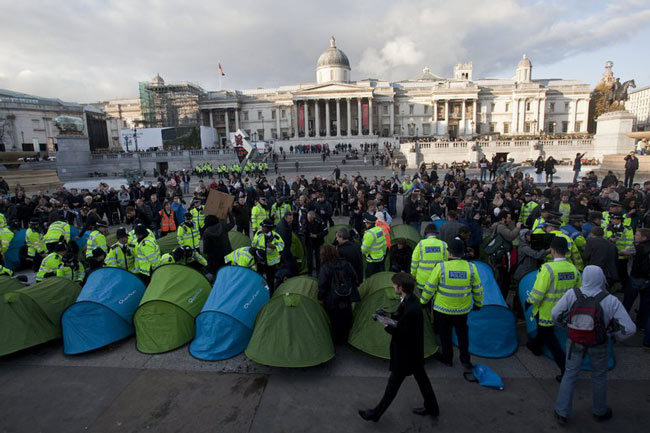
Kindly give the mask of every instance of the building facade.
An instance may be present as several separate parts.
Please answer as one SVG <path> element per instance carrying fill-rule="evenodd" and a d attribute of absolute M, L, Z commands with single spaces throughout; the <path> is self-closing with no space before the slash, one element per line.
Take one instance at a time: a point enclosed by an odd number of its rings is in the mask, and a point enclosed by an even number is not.
<path fill-rule="evenodd" d="M 473 79 L 473 63 L 457 63 L 452 78 L 435 75 L 426 67 L 421 76 L 406 81 L 392 82 L 375 79 L 352 81 L 350 62 L 331 37 L 329 46 L 316 61 L 316 82 L 263 89 L 211 91 L 200 96 L 199 105 L 201 125 L 215 128 L 221 145 L 227 142 L 231 132 L 242 129 L 254 140 L 327 141 L 375 140 L 385 137 L 468 137 L 485 134 L 512 136 L 586 133 L 590 95 L 589 85 L 572 80 L 554 79 L 533 79 L 531 61 L 524 55 L 516 67 L 514 76 L 509 79 Z"/>
<path fill-rule="evenodd" d="M 625 109 L 630 112 L 635 116 L 634 127 L 636 131 L 650 131 L 650 86 L 648 86 L 628 93 L 628 99 L 625 103 Z"/>
<path fill-rule="evenodd" d="M 109 116 L 116 119 L 121 129 L 131 129 L 139 125 L 143 117 L 141 107 L 141 102 L 140 98 L 121 98 L 117 99 L 91 104 L 94 106 L 101 109 Z"/>

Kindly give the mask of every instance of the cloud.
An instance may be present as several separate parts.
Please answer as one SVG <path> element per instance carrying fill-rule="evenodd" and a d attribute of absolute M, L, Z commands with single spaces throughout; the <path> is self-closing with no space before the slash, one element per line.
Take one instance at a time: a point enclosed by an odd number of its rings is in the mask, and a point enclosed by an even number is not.
<path fill-rule="evenodd" d="M 351 61 L 354 79 L 369 77 L 396 80 L 416 77 L 426 65 L 436 74 L 450 76 L 455 62 L 473 60 L 475 77 L 499 74 L 512 75 L 520 55 L 526 53 L 536 65 L 551 65 L 573 54 L 625 43 L 643 27 L 650 16 L 650 0 L 612 0 L 604 3 L 581 0 L 496 0 L 484 1 L 408 0 L 397 2 L 382 0 L 307 2 L 296 0 L 265 2 L 250 0 L 184 3 L 171 0 L 103 0 L 92 2 L 81 0 L 34 0 L 26 2 L 0 0 L 0 38 L 11 43 L 0 44 L 0 87 L 23 92 L 81 102 L 137 95 L 137 81 L 150 79 L 158 72 L 169 82 L 189 80 L 211 91 L 218 87 L 217 62 L 221 63 L 227 74 L 222 83 L 225 88 L 247 88 L 314 82 L 315 63 L 320 53 L 328 47 L 329 36 L 335 34 L 339 48 L 345 51 Z"/>

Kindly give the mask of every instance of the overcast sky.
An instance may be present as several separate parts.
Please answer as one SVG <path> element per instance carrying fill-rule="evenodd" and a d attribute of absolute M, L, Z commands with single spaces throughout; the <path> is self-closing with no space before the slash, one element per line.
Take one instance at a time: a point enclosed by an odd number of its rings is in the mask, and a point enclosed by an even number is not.
<path fill-rule="evenodd" d="M 517 62 L 525 52 L 533 64 L 533 78 L 574 78 L 595 86 L 608 59 L 614 62 L 614 74 L 624 80 L 635 78 L 638 87 L 650 84 L 650 0 L 450 0 L 381 0 L 277 1 L 221 0 L 185 2 L 174 0 L 0 0 L 0 88 L 72 101 L 89 102 L 112 98 L 137 96 L 137 83 L 159 74 L 168 82 L 193 81 L 207 90 L 218 90 L 218 61 L 225 70 L 222 87 L 237 89 L 315 82 L 315 60 L 328 45 L 331 34 L 351 61 L 353 79 L 374 78 L 401 80 L 418 76 L 425 66 L 438 75 L 451 76 L 455 62 L 473 60 L 474 77 L 513 77 Z"/>

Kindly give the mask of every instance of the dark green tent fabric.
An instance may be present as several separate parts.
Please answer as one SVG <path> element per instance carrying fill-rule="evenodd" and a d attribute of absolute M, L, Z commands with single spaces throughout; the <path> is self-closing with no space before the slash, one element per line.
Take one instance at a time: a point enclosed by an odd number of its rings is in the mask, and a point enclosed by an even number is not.
<path fill-rule="evenodd" d="M 15 279 L 8 276 L 0 276 L 0 296 L 4 293 L 9 291 L 13 291 L 25 287 L 21 282 Z"/>
<path fill-rule="evenodd" d="M 328 362 L 334 355 L 334 348 L 331 337 L 329 317 L 317 299 L 318 287 L 316 279 L 308 276 L 298 276 L 287 280 L 278 287 L 273 296 L 259 312 L 251 339 L 245 352 L 246 356 L 257 363 L 270 366 L 297 368 L 313 366 Z"/>
<path fill-rule="evenodd" d="M 411 226 L 407 224 L 400 224 L 392 227 L 390 233 L 391 237 L 392 245 L 395 245 L 397 239 L 401 238 L 406 239 L 409 244 L 413 249 L 422 238 L 420 234 L 416 229 Z"/>
<path fill-rule="evenodd" d="M 300 238 L 296 233 L 292 233 L 291 253 L 297 263 L 298 273 L 303 274 L 307 272 L 307 266 L 305 249 Z"/>
<path fill-rule="evenodd" d="M 344 224 L 336 224 L 338 225 L 331 226 L 328 230 L 328 232 L 323 241 L 327 244 L 332 244 L 335 239 L 336 233 L 339 229 L 345 228 L 349 230 L 351 226 Z"/>
<path fill-rule="evenodd" d="M 250 238 L 243 233 L 231 229 L 228 233 L 230 243 L 233 251 L 239 248 L 252 245 Z"/>
<path fill-rule="evenodd" d="M 151 281 L 147 288 L 133 319 L 136 333 L 136 346 L 139 351 L 145 353 L 161 353 L 173 350 L 191 341 L 194 336 L 195 328 L 194 319 L 200 312 L 211 291 L 211 285 L 204 276 L 197 271 L 187 266 L 172 264 L 162 266 L 154 271 Z"/>
<path fill-rule="evenodd" d="M 172 232 L 164 237 L 157 239 L 156 241 L 159 246 L 161 255 L 166 253 L 170 253 L 174 249 L 179 246 L 177 238 L 176 232 Z"/>
<path fill-rule="evenodd" d="M 63 311 L 74 303 L 81 289 L 79 285 L 65 278 L 51 277 L 40 283 L 4 292 L 0 300 L 0 356 L 14 352 L 61 337 L 61 329 L 60 318 Z"/>
<path fill-rule="evenodd" d="M 387 311 L 396 311 L 399 304 L 399 298 L 395 293 L 391 282 L 392 272 L 382 272 L 374 275 L 363 282 L 359 288 L 361 302 L 357 304 L 354 313 L 354 320 L 348 341 L 352 346 L 364 352 L 377 357 L 386 359 L 390 358 L 389 348 L 391 336 L 386 332 L 381 324 L 373 320 L 372 316 L 378 308 L 382 308 Z M 437 351 L 438 347 L 429 317 L 425 314 L 424 327 L 424 347 L 425 357 L 429 357 Z"/>

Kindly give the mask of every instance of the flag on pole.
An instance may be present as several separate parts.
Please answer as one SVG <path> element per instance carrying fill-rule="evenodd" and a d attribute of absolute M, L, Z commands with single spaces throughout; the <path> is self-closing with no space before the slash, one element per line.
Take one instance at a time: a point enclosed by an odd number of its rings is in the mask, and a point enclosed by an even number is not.
<path fill-rule="evenodd" d="M 221 75 L 221 76 L 225 76 L 225 73 L 220 63 L 218 63 L 218 68 Z"/>

